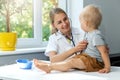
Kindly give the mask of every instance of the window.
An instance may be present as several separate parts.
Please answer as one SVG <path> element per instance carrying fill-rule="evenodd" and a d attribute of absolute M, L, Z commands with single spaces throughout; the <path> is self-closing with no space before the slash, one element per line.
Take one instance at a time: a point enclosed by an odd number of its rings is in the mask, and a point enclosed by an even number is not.
<path fill-rule="evenodd" d="M 34 14 L 34 20 L 33 18 L 34 24 L 33 23 L 34 29 L 34 38 L 23 39 L 19 39 L 18 47 L 19 45 L 19 47 L 23 47 L 23 45 L 26 47 L 41 47 L 46 46 L 48 39 L 48 38 L 50 34 L 50 29 L 51 31 L 50 26 L 49 15 L 48 17 L 49 13 L 49 11 L 53 6 L 54 8 L 56 4 L 52 4 L 55 2 L 57 3 L 58 2 L 60 4 L 64 4 L 63 3 L 65 4 L 66 1 L 64 0 L 33 0 L 33 4 L 34 2 L 33 6 L 34 6 L 33 8 L 34 12 L 33 10 Z M 63 5 L 62 6 L 62 8 L 65 9 Z"/>
<path fill-rule="evenodd" d="M 28 48 L 33 47 L 39 47 L 43 46 L 42 40 L 42 36 L 41 32 L 42 32 L 41 28 L 42 18 L 41 19 L 42 12 L 41 14 L 42 8 L 41 9 L 42 5 L 42 1 L 40 0 L 31 0 L 32 2 L 31 6 L 32 8 L 31 7 L 32 12 L 30 13 L 32 13 L 31 18 L 32 16 L 31 22 L 32 20 L 32 28 L 33 32 L 32 30 L 30 34 L 33 34 L 33 37 L 21 38 L 18 39 L 17 47 L 20 48 L 26 48 L 30 47 Z"/>
<path fill-rule="evenodd" d="M 26 46 L 26 44 L 24 45 L 22 44 L 29 39 L 31 39 L 35 37 L 34 34 L 34 29 L 32 15 L 33 17 L 33 1 L 31 0 L 0 0 L 0 17 L 1 15 L 0 22 L 0 32 L 7 32 L 5 31 L 17 32 L 18 41 L 17 42 L 18 44 L 17 45 L 21 44 L 23 46 Z M 6 26 L 10 26 L 10 29 L 7 30 Z"/>
<path fill-rule="evenodd" d="M 49 18 L 49 10 L 53 7 L 58 6 L 58 4 L 56 3 L 62 4 L 62 8 L 65 9 L 66 9 L 64 5 L 65 5 L 66 0 L 0 0 L 0 17 L 1 15 L 0 22 L 0 32 L 4 32 L 6 30 L 5 26 L 7 25 L 6 23 L 6 19 L 5 15 L 7 15 L 4 13 L 6 9 L 6 6 L 3 4 L 6 2 L 10 4 L 7 8 L 10 9 L 10 21 L 11 31 L 16 32 L 17 32 L 18 37 L 17 44 L 17 48 L 21 48 L 36 47 L 40 47 L 45 46 L 48 40 L 48 36 L 49 38 L 51 28 L 50 27 L 50 22 L 48 18 Z"/>
<path fill-rule="evenodd" d="M 10 23 L 11 29 L 9 29 L 13 32 L 17 32 L 18 39 L 17 42 L 17 48 L 36 47 L 40 46 L 38 47 L 44 46 L 45 42 L 47 41 L 50 34 L 50 21 L 48 19 L 48 13 L 51 8 L 54 7 L 53 2 L 57 1 L 55 0 L 0 0 L 0 17 L 1 15 L 0 22 L 0 32 L 4 32 L 6 31 L 6 27 L 5 27 L 9 21 Z M 6 20 L 6 15 L 9 14 L 10 18 L 9 16 Z M 8 11 L 9 13 L 7 13 Z"/>
<path fill-rule="evenodd" d="M 54 1 L 56 0 L 42 0 L 42 41 L 48 41 L 49 35 L 50 35 L 51 27 L 49 17 L 49 13 L 50 9 L 54 7 Z M 56 4 L 56 3 L 55 2 L 55 4 Z"/>
<path fill-rule="evenodd" d="M 1 15 L 0 21 L 0 25 L 1 23 L 0 28 L 1 28 L 0 32 L 10 31 L 13 32 L 18 32 L 17 34 L 19 39 L 20 38 L 29 38 L 27 37 L 31 38 L 34 37 L 32 36 L 34 35 L 29 33 L 33 33 L 32 26 L 32 16 L 31 18 L 32 14 L 32 5 L 31 7 L 32 3 L 32 0 L 1 0 L 0 3 L 0 17 Z M 10 25 L 10 29 L 6 30 L 8 29 L 4 26 L 8 26 L 9 27 Z"/>

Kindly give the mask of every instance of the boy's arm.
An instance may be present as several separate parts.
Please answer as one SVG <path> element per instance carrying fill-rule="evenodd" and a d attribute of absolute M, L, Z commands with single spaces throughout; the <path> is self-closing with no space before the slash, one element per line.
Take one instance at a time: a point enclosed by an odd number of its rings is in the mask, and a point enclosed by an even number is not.
<path fill-rule="evenodd" d="M 104 67 L 104 68 L 98 71 L 101 73 L 106 73 L 110 72 L 110 66 L 111 66 L 110 62 L 109 53 L 108 54 L 109 50 L 108 52 L 108 47 L 104 46 L 106 45 L 100 45 L 102 46 L 97 46 L 97 48 L 101 54 L 101 56 L 105 66 Z"/>

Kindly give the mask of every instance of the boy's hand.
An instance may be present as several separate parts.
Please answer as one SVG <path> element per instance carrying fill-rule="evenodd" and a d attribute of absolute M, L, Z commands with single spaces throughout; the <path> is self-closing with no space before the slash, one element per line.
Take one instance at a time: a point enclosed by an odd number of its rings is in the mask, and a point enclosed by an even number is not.
<path fill-rule="evenodd" d="M 98 71 L 100 73 L 109 73 L 110 72 L 110 68 L 104 68 Z"/>

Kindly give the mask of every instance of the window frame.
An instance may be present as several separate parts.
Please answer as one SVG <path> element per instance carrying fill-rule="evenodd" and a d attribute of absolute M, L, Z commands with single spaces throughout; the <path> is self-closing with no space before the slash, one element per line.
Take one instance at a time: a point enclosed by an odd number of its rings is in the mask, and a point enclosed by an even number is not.
<path fill-rule="evenodd" d="M 47 45 L 47 41 L 45 42 L 42 41 L 42 24 L 41 26 L 42 20 L 42 16 L 41 18 L 42 14 L 42 0 L 33 0 L 33 17 L 34 15 L 33 22 L 34 23 L 33 26 L 34 27 L 33 30 L 34 30 L 33 33 L 34 37 L 32 38 L 18 38 L 16 47 L 18 48 L 16 49 L 23 48 L 30 48 L 45 47 Z M 65 1 L 58 0 L 58 3 L 62 4 L 66 4 L 66 1 L 64 0 Z M 62 6 L 62 5 L 58 7 L 60 7 L 64 9 L 65 10 L 66 9 L 66 5 Z"/>
<path fill-rule="evenodd" d="M 18 38 L 16 47 L 17 49 L 22 48 L 31 48 L 42 47 L 46 47 L 46 46 L 48 42 L 49 41 L 43 42 L 42 39 L 42 24 L 41 26 L 42 22 L 42 16 L 41 18 L 42 14 L 42 0 L 33 0 L 33 17 L 34 15 L 33 22 L 33 36 L 35 37 L 31 38 Z M 62 8 L 62 9 L 66 11 L 66 2 L 68 1 L 64 0 L 58 0 L 59 5 L 58 6 Z"/>
<path fill-rule="evenodd" d="M 38 47 L 42 47 L 43 46 L 42 39 L 42 30 L 41 32 L 42 29 L 41 28 L 42 24 L 41 26 L 42 20 L 42 16 L 41 18 L 42 12 L 41 13 L 42 7 L 41 9 L 42 5 L 42 0 L 33 0 L 33 36 L 35 37 L 31 38 L 18 38 L 16 47 L 19 48 L 29 48 Z"/>

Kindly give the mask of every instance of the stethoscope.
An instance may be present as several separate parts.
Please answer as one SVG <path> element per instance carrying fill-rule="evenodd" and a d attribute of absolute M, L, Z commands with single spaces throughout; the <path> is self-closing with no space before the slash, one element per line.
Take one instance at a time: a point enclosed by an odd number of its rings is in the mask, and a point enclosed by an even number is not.
<path fill-rule="evenodd" d="M 75 47 L 75 42 L 74 41 L 72 31 L 71 34 L 71 38 L 70 38 L 67 36 L 63 34 L 59 31 L 57 32 L 60 34 L 61 34 L 67 39 L 71 41 L 74 47 Z"/>
<path fill-rule="evenodd" d="M 71 34 L 71 38 L 70 38 L 67 36 L 64 37 L 71 41 L 74 47 L 75 47 L 75 42 L 74 41 L 72 31 Z"/>
<path fill-rule="evenodd" d="M 74 47 L 75 47 L 75 44 L 72 32 L 71 33 L 71 38 L 70 38 L 67 36 L 64 37 L 71 41 Z M 77 55 L 77 52 L 74 53 Z"/>
<path fill-rule="evenodd" d="M 72 26 L 70 27 L 71 29 L 71 39 L 69 39 L 72 43 L 75 48 L 75 44 L 72 32 Z M 72 21 L 69 17 L 70 25 L 72 25 Z"/>
<path fill-rule="evenodd" d="M 58 31 L 58 33 L 62 35 L 67 39 L 71 41 L 74 47 L 75 47 L 75 44 L 72 32 L 69 34 L 71 34 L 71 38 L 63 34 L 61 33 L 63 32 Z M 77 52 L 74 53 L 77 54 Z"/>
<path fill-rule="evenodd" d="M 71 41 L 74 47 L 75 47 L 75 42 L 74 41 L 72 31 L 71 34 L 71 38 L 67 37 L 69 36 L 64 36 Z M 87 40 L 87 32 L 85 32 L 84 35 L 83 40 Z M 80 51 L 81 54 L 83 51 Z M 77 52 L 74 53 L 77 55 Z"/>

